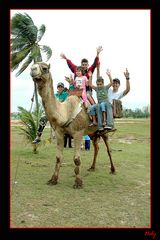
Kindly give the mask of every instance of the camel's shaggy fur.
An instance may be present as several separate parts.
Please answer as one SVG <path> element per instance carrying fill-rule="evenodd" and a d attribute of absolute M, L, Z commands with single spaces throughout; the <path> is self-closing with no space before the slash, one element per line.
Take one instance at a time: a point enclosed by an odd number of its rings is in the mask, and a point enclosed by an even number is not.
<path fill-rule="evenodd" d="M 94 148 L 94 157 L 92 165 L 90 170 L 94 170 L 99 147 L 97 141 L 99 134 L 96 126 L 89 127 L 90 120 L 88 115 L 84 106 L 80 106 L 80 98 L 76 96 L 70 96 L 66 101 L 62 103 L 54 97 L 53 80 L 50 71 L 50 65 L 42 62 L 38 62 L 31 67 L 31 74 L 32 78 L 37 84 L 39 95 L 41 96 L 46 115 L 53 129 L 54 129 L 57 143 L 56 162 L 55 170 L 52 177 L 48 183 L 51 184 L 57 184 L 61 162 L 63 157 L 64 135 L 65 133 L 69 133 L 74 139 L 74 151 L 75 173 L 76 177 L 74 187 L 77 188 L 82 188 L 82 181 L 80 175 L 80 163 L 81 143 L 83 135 L 87 135 L 91 136 Z M 101 135 L 106 145 L 108 154 L 110 159 L 111 167 L 111 172 L 114 173 L 115 169 L 112 160 L 111 155 L 108 144 L 108 136 L 106 132 L 103 132 Z"/>

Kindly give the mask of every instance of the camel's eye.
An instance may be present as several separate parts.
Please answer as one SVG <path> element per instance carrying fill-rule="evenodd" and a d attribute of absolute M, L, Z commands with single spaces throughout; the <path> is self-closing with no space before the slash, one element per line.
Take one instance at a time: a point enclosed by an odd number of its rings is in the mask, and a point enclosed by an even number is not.
<path fill-rule="evenodd" d="M 44 67 L 42 68 L 44 73 L 47 73 L 48 68 L 46 67 Z"/>

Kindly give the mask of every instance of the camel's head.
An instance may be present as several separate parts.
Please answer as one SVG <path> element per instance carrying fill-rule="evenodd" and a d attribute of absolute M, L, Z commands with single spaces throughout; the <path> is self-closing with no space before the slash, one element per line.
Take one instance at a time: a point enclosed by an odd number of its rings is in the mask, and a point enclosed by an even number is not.
<path fill-rule="evenodd" d="M 46 80 L 50 77 L 50 73 L 49 68 L 50 70 L 50 64 L 47 64 L 43 62 L 38 62 L 32 65 L 30 74 L 33 80 L 34 81 L 38 84 L 42 82 L 46 82 Z"/>

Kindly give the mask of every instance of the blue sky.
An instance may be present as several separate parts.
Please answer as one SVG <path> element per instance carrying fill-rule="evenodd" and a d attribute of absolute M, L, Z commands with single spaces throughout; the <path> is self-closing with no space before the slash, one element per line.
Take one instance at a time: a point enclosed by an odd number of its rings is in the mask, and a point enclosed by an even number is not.
<path fill-rule="evenodd" d="M 64 76 L 69 76 L 71 72 L 68 68 L 66 62 L 60 58 L 60 53 L 65 53 L 68 58 L 77 65 L 79 65 L 82 58 L 87 58 L 91 65 L 96 55 L 96 48 L 102 44 L 103 50 L 100 54 L 101 70 L 101 74 L 105 80 L 105 84 L 109 84 L 109 80 L 106 74 L 106 68 L 110 69 L 113 78 L 118 77 L 121 81 L 120 91 L 125 89 L 125 78 L 123 73 L 127 67 L 130 73 L 131 91 L 122 99 L 124 108 L 141 108 L 150 104 L 150 30 L 150 10 L 65 10 L 31 10 L 19 9 L 17 10 L 11 10 L 11 17 L 18 12 L 24 13 L 25 12 L 29 14 L 38 28 L 41 24 L 45 24 L 46 28 L 46 31 L 40 43 L 50 46 L 53 52 L 51 59 L 47 62 L 51 64 L 51 70 L 54 82 L 55 92 L 57 83 L 62 80 L 68 88 L 68 83 L 65 81 Z M 22 106 L 28 110 L 30 109 L 31 102 L 31 98 L 33 94 L 33 83 L 29 73 L 31 69 L 28 69 L 18 77 L 15 76 L 16 70 L 11 73 L 11 112 L 16 112 L 18 106 Z M 93 83 L 96 79 L 96 70 L 93 76 Z"/>

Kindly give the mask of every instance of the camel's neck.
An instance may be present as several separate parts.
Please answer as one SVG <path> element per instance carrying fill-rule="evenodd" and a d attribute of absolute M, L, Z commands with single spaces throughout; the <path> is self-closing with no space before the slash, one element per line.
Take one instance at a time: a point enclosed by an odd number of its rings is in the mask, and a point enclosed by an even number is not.
<path fill-rule="evenodd" d="M 53 83 L 51 75 L 50 76 L 50 81 L 48 81 L 44 84 L 42 85 L 38 85 L 38 91 L 40 96 L 41 96 L 43 104 L 47 117 L 50 118 L 50 117 L 55 119 L 57 118 L 56 114 L 58 106 L 57 105 L 58 102 L 54 95 Z"/>

